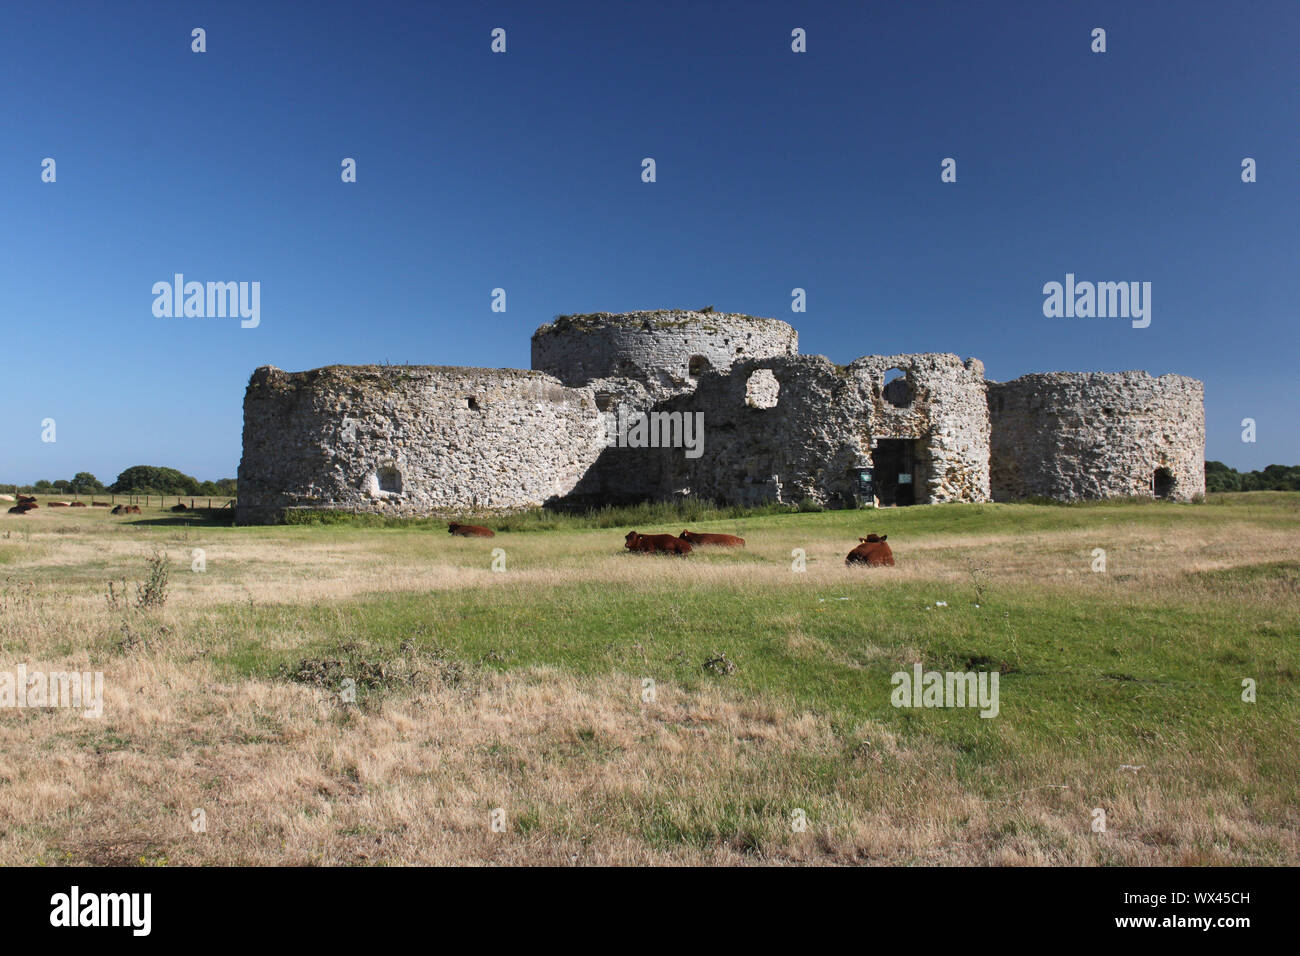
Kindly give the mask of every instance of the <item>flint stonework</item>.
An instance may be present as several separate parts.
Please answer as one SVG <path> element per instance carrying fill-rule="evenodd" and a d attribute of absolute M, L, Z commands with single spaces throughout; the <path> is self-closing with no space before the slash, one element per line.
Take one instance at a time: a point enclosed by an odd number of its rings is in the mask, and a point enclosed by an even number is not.
<path fill-rule="evenodd" d="M 1001 501 L 1040 496 L 1066 500 L 1152 494 L 1184 501 L 1204 493 L 1204 408 L 1201 382 L 1175 374 L 1154 378 L 1144 372 L 1031 374 L 1007 383 L 986 382 L 982 362 L 949 354 L 868 355 L 842 367 L 821 356 L 799 356 L 795 329 L 779 320 L 710 312 L 665 311 L 559 317 L 532 336 L 533 371 L 427 366 L 335 366 L 293 374 L 267 365 L 254 371 L 246 391 L 237 516 L 241 524 L 279 521 L 289 509 L 328 509 L 408 516 L 690 498 L 747 504 L 816 502 L 831 507 L 863 504 L 861 476 L 874 472 L 877 504 Z M 638 413 L 703 414 L 703 453 L 689 458 L 683 448 L 607 447 L 607 427 L 621 409 L 625 419 Z"/>

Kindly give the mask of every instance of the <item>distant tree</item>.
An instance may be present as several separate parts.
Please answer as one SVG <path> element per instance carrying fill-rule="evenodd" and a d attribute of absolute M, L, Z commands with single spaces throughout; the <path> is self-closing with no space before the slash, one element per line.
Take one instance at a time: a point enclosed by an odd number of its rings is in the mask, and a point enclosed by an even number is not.
<path fill-rule="evenodd" d="M 175 469 L 159 466 L 136 465 L 128 468 L 120 474 L 108 490 L 116 494 L 161 494 L 196 495 L 199 484 L 196 479 Z"/>
<path fill-rule="evenodd" d="M 1207 492 L 1273 490 L 1300 490 L 1300 466 L 1267 465 L 1262 471 L 1239 472 L 1219 461 L 1207 461 L 1205 466 L 1206 486 Z"/>
<path fill-rule="evenodd" d="M 53 490 L 53 486 L 51 482 L 44 479 L 39 480 L 33 485 L 34 493 L 47 494 L 51 493 Z"/>
<path fill-rule="evenodd" d="M 104 493 L 105 489 L 102 483 L 92 474 L 88 472 L 80 472 L 75 475 L 70 484 L 73 492 L 80 494 Z"/>
<path fill-rule="evenodd" d="M 1263 487 L 1272 490 L 1292 490 L 1300 488 L 1300 467 L 1271 464 L 1265 467 L 1260 477 L 1260 482 Z"/>
<path fill-rule="evenodd" d="M 222 496 L 233 497 L 237 495 L 237 482 L 235 478 L 224 478 L 219 480 L 215 483 L 218 489 L 217 494 Z"/>
<path fill-rule="evenodd" d="M 1216 492 L 1237 491 L 1241 490 L 1242 476 L 1234 469 L 1219 461 L 1207 461 L 1205 467 L 1206 492 Z"/>

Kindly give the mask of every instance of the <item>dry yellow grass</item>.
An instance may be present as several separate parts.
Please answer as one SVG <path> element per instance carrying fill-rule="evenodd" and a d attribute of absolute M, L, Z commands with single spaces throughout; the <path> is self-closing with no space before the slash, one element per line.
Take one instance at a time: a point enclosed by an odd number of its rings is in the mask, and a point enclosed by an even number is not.
<path fill-rule="evenodd" d="M 1046 751 L 1012 725 L 1002 730 L 1010 758 L 992 760 L 973 781 L 947 739 L 908 733 L 874 718 L 839 727 L 835 715 L 795 705 L 787 694 L 750 694 L 722 681 L 688 687 L 659 682 L 655 702 L 643 702 L 636 672 L 573 673 L 557 667 L 478 668 L 460 684 L 434 679 L 353 707 L 326 689 L 266 676 L 238 675 L 212 659 L 223 643 L 193 636 L 211 612 L 248 605 L 327 606 L 366 594 L 501 589 L 541 596 L 578 578 L 607 587 L 610 599 L 651 588 L 837 594 L 887 586 L 934 585 L 936 598 L 969 578 L 971 555 L 998 587 L 1032 587 L 1046 599 L 1123 593 L 1192 606 L 1215 599 L 1187 584 L 1187 572 L 1300 558 L 1296 535 L 1243 521 L 1173 528 L 1157 536 L 1139 524 L 1105 529 L 1110 575 L 1087 573 L 1098 529 L 924 537 L 899 543 L 900 567 L 868 576 L 842 567 L 843 545 L 806 527 L 773 525 L 752 536 L 749 553 L 692 563 L 618 555 L 618 533 L 504 534 L 490 544 L 363 530 L 149 528 L 44 513 L 1 543 L 0 668 L 104 670 L 105 716 L 95 721 L 70 710 L 0 710 L 0 864 L 652 864 L 857 863 L 1028 864 L 1300 862 L 1296 810 L 1260 782 L 1260 741 L 1232 733 L 1183 734 L 1173 719 L 1158 762 L 1125 771 L 1131 740 L 1095 741 L 1103 755 Z M 158 547 L 174 558 L 168 605 L 149 614 L 113 610 L 103 598 L 106 578 L 139 580 L 142 557 Z M 795 659 L 847 661 L 843 651 L 790 616 L 770 626 Z M 921 657 L 914 647 L 857 647 L 854 663 Z M 1297 597 L 1268 592 L 1263 616 L 1296 621 Z M 289 629 L 254 635 L 270 649 L 292 649 L 300 637 Z M 117 650 L 123 619 L 131 619 L 148 644 Z M 511 569 L 505 576 L 487 568 L 489 547 L 504 546 Z M 1104 802 L 1110 822 L 1106 833 L 1090 830 L 1091 810 Z M 232 641 L 249 639 L 235 615 L 219 620 Z M 790 573 L 791 549 L 807 549 L 808 573 Z M 189 552 L 205 550 L 208 571 L 189 574 Z M 495 808 L 505 810 L 506 832 L 490 827 Z M 803 833 L 790 826 L 799 809 L 808 815 Z M 196 809 L 205 815 L 206 833 L 191 828 Z M 812 784 L 807 774 L 835 770 Z"/>

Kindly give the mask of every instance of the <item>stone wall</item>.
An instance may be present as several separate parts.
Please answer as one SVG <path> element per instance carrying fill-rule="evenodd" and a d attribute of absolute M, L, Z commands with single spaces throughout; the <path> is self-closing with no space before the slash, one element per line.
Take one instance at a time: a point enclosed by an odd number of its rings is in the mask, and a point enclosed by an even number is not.
<path fill-rule="evenodd" d="M 886 356 L 866 356 L 855 361 L 847 369 L 870 394 L 868 429 L 871 437 L 873 464 L 880 440 L 913 440 L 918 461 L 916 502 L 987 501 L 990 497 L 989 468 L 990 428 L 983 364 L 975 358 L 964 360 L 951 353 L 923 353 Z M 895 384 L 885 387 L 886 376 L 894 369 L 903 373 Z"/>
<path fill-rule="evenodd" d="M 988 500 L 988 423 L 982 364 L 949 355 L 866 356 L 843 368 L 820 356 L 773 358 L 737 363 L 728 373 L 710 372 L 700 377 L 696 390 L 655 405 L 657 411 L 703 412 L 705 425 L 704 452 L 694 461 L 677 449 L 641 454 L 635 470 L 657 485 L 659 497 L 696 497 L 731 503 L 800 502 L 807 498 L 829 506 L 852 504 L 857 468 L 874 466 L 879 439 L 907 439 L 917 453 L 916 481 L 919 502 Z M 910 394 L 900 407 L 885 399 L 884 373 L 891 368 L 903 369 Z"/>
<path fill-rule="evenodd" d="M 684 311 L 659 311 L 562 316 L 538 329 L 532 339 L 532 368 L 553 375 L 570 386 L 582 386 L 598 379 L 633 379 L 645 385 L 655 398 L 664 398 L 693 388 L 700 373 L 708 369 L 728 369 L 735 361 L 798 354 L 797 333 L 789 324 L 778 320 L 737 314 Z"/>
<path fill-rule="evenodd" d="M 1204 494 L 1205 415 L 1202 382 L 1179 375 L 1152 376 L 1139 370 L 1119 373 L 1055 373 L 1027 375 L 1007 383 L 988 383 L 992 437 L 990 468 L 993 498 L 1002 502 L 1036 495 L 1065 500 L 1151 494 L 1157 490 L 1178 501 Z M 1170 485 L 1154 488 L 1157 469 L 1167 469 Z"/>
<path fill-rule="evenodd" d="M 332 367 L 292 374 L 266 365 L 253 373 L 245 396 L 243 458 L 240 465 L 237 519 L 241 524 L 276 521 L 287 508 L 346 509 L 405 515 L 453 511 L 507 509 L 539 505 L 568 495 L 604 449 L 603 423 L 590 390 L 569 388 L 539 372 L 445 367 Z"/>
<path fill-rule="evenodd" d="M 1028 375 L 1007 383 L 986 383 L 982 362 L 939 353 L 867 356 L 841 367 L 822 356 L 798 356 L 796 331 L 784 322 L 733 314 L 692 312 L 639 312 L 562 317 L 538 330 L 532 341 L 534 371 L 436 367 L 337 366 L 294 374 L 267 366 L 253 373 L 245 398 L 244 456 L 239 469 L 239 522 L 273 521 L 290 508 L 344 509 L 406 515 L 536 507 L 543 504 L 585 506 L 687 497 L 733 503 L 816 501 L 829 506 L 853 505 L 859 493 L 858 474 L 872 467 L 881 503 L 1007 500 L 1037 495 L 1066 500 L 1154 493 L 1185 501 L 1204 492 L 1204 412 L 1202 383 L 1175 374 L 1154 378 L 1143 372 Z M 693 459 L 681 448 L 608 447 L 606 415 L 703 414 L 703 453 Z"/>

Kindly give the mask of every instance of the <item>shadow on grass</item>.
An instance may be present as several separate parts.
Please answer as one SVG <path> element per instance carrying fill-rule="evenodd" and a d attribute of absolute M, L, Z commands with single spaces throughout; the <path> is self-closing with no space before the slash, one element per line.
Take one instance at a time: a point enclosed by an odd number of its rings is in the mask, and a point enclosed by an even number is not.
<path fill-rule="evenodd" d="M 121 523 L 137 526 L 208 527 L 233 527 L 235 515 L 231 509 L 195 509 L 157 517 L 139 518 L 125 521 Z"/>

